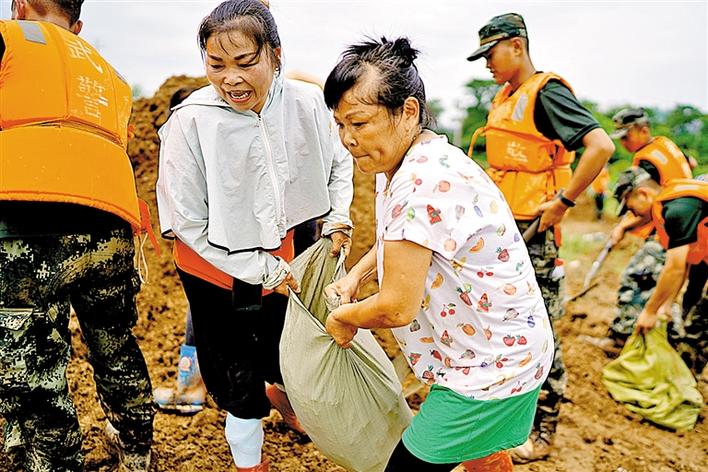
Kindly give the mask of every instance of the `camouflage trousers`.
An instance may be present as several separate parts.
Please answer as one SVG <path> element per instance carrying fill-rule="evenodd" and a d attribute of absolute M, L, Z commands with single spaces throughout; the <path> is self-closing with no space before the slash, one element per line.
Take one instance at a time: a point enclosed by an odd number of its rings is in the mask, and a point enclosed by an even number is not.
<path fill-rule="evenodd" d="M 554 346 L 555 350 L 554 359 L 547 378 L 542 386 L 534 423 L 534 429 L 540 433 L 549 442 L 554 434 L 558 421 L 561 400 L 564 396 L 567 383 L 567 375 L 562 357 L 560 338 L 555 329 L 554 324 L 563 317 L 564 311 L 562 301 L 562 277 L 556 278 L 552 277 L 552 272 L 555 267 L 555 261 L 558 257 L 558 248 L 555 243 L 554 231 L 550 229 L 536 234 L 527 244 L 528 250 L 549 316 L 554 335 Z M 517 221 L 517 225 L 522 233 L 529 227 L 531 221 Z"/>
<path fill-rule="evenodd" d="M 641 311 L 653 292 L 665 261 L 665 251 L 655 239 L 648 239 L 631 259 L 621 276 L 617 299 L 617 306 L 614 318 L 610 325 L 608 334 L 611 338 L 623 341 L 631 334 Z"/>
<path fill-rule="evenodd" d="M 35 472 L 82 471 L 81 435 L 75 409 L 68 391 L 66 373 L 71 347 L 69 324 L 70 304 L 75 310 L 88 351 L 100 402 L 109 420 L 119 431 L 126 449 L 141 452 L 149 450 L 152 439 L 153 406 L 150 381 L 145 361 L 131 330 L 137 320 L 135 298 L 140 286 L 133 259 L 135 252 L 130 228 L 126 226 L 92 233 L 0 239 L 0 378 L 0 415 L 6 419 L 5 449 L 10 457 L 21 463 L 25 470 Z"/>

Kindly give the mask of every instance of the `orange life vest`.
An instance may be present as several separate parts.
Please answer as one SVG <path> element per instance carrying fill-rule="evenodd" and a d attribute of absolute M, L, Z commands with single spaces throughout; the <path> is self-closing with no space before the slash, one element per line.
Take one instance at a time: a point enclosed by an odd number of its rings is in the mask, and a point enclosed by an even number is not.
<path fill-rule="evenodd" d="M 0 31 L 6 48 L 0 67 L 0 200 L 14 200 L 74 203 L 93 207 L 117 215 L 130 223 L 136 232 L 141 228 L 141 209 L 143 213 L 143 226 L 150 224 L 144 221 L 148 206 L 139 204 L 132 167 L 126 151 L 127 129 L 132 103 L 130 86 L 91 45 L 76 35 L 52 23 L 32 21 L 0 21 Z"/>
<path fill-rule="evenodd" d="M 669 180 L 676 179 L 691 179 L 692 175 L 690 167 L 686 158 L 677 146 L 672 141 L 667 138 L 662 136 L 658 136 L 653 139 L 634 154 L 632 166 L 638 166 L 641 161 L 646 161 L 654 165 L 657 169 L 659 173 L 660 179 L 660 183 L 663 187 Z"/>
<path fill-rule="evenodd" d="M 202 257 L 179 239 L 175 239 L 173 247 L 173 255 L 176 266 L 187 273 L 224 289 L 231 290 L 233 283 L 233 277 L 217 268 Z M 282 242 L 280 248 L 270 252 L 275 256 L 279 256 L 287 262 L 294 260 L 294 230 L 289 230 Z M 267 295 L 273 291 L 268 290 L 264 290 L 262 295 Z"/>
<path fill-rule="evenodd" d="M 634 154 L 633 159 L 633 166 L 638 166 L 641 161 L 645 161 L 650 163 L 655 166 L 659 173 L 660 185 L 665 186 L 671 179 L 691 179 L 692 175 L 690 167 L 684 155 L 676 145 L 666 137 L 658 136 L 653 139 Z M 654 226 L 651 222 L 631 230 L 630 233 L 635 235 L 644 239 L 648 238 L 654 231 Z"/>
<path fill-rule="evenodd" d="M 675 179 L 670 181 L 667 185 L 654 200 L 651 210 L 652 216 L 652 220 L 656 228 L 658 239 L 661 245 L 668 250 L 669 239 L 665 228 L 665 222 L 662 215 L 664 202 L 684 197 L 694 197 L 702 200 L 708 202 L 708 182 L 704 182 L 692 179 Z M 708 262 L 708 217 L 706 217 L 698 224 L 697 233 L 697 241 L 689 245 L 689 251 L 687 260 L 689 264 L 698 264 L 702 261 Z"/>
<path fill-rule="evenodd" d="M 535 210 L 541 204 L 552 199 L 559 190 L 566 187 L 572 176 L 570 165 L 574 159 L 575 153 L 566 150 L 560 140 L 550 140 L 539 132 L 534 121 L 534 113 L 538 92 L 551 80 L 558 80 L 572 91 L 570 85 L 555 73 L 537 73 L 530 77 L 513 93 L 509 83 L 501 88 L 493 100 L 486 125 L 475 131 L 469 151 L 470 157 L 476 138 L 482 133 L 486 138 L 487 159 L 490 167 L 486 170 L 501 190 L 510 206 L 516 220 L 530 220 L 536 217 Z"/>

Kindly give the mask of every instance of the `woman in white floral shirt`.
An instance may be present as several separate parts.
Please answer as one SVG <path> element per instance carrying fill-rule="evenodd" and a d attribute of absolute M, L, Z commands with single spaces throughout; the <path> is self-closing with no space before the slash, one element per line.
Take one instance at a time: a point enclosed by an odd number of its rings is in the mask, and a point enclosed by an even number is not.
<path fill-rule="evenodd" d="M 327 330 L 341 346 L 348 347 L 358 328 L 391 328 L 416 376 L 433 387 L 393 454 L 387 470 L 449 470 L 460 462 L 469 470 L 512 470 L 511 460 L 504 451 L 524 443 L 531 429 L 538 395 L 553 357 L 553 335 L 525 245 L 503 196 L 483 170 L 444 138 L 424 128 L 428 122 L 424 86 L 413 62 L 417 54 L 404 37 L 391 42 L 383 39 L 349 47 L 325 84 L 325 101 L 334 111 L 341 139 L 363 173 L 377 173 L 377 245 L 353 267 L 349 275 L 327 288 L 328 295 L 338 294 L 344 304 L 327 319 Z M 358 287 L 376 275 L 379 281 L 380 293 L 356 303 Z"/>

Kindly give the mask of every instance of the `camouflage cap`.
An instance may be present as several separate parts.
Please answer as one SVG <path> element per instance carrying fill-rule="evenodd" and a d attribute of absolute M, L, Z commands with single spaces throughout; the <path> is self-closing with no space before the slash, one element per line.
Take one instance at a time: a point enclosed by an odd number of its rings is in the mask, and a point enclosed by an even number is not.
<path fill-rule="evenodd" d="M 480 47 L 467 58 L 468 61 L 474 61 L 482 57 L 501 40 L 517 37 L 527 37 L 527 29 L 523 17 L 515 13 L 507 13 L 493 18 L 479 30 Z"/>
<path fill-rule="evenodd" d="M 626 198 L 631 191 L 638 187 L 641 183 L 651 179 L 650 173 L 639 167 L 631 167 L 623 171 L 620 175 L 619 175 L 613 191 L 613 195 L 620 203 L 617 212 L 618 216 L 623 214 L 627 211 L 626 202 Z"/>
<path fill-rule="evenodd" d="M 625 108 L 616 113 L 612 118 L 614 122 L 615 130 L 611 135 L 612 138 L 619 139 L 626 135 L 626 134 L 632 126 L 639 125 L 647 125 L 649 122 L 649 116 L 643 108 Z"/>

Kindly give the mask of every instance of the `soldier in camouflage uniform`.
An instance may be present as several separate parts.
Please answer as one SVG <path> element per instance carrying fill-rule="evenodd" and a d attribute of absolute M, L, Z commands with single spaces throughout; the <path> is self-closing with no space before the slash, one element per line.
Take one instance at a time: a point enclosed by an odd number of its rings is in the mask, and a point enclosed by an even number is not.
<path fill-rule="evenodd" d="M 617 297 L 617 308 L 615 317 L 609 328 L 607 342 L 598 344 L 614 353 L 621 347 L 634 328 L 635 323 L 645 304 L 649 300 L 665 262 L 665 251 L 657 241 L 649 236 L 653 231 L 651 225 L 647 226 L 647 220 L 632 214 L 624 216 L 611 233 L 611 238 L 616 245 L 623 238 L 626 232 L 631 231 L 646 241 L 623 272 Z M 663 185 L 676 178 L 691 178 L 691 172 L 688 160 L 678 147 L 665 137 L 653 137 L 650 128 L 649 118 L 645 110 L 640 108 L 629 108 L 621 110 L 613 116 L 615 130 L 611 137 L 619 139 L 623 147 L 633 154 L 633 164 L 643 169 L 657 182 Z"/>
<path fill-rule="evenodd" d="M 682 303 L 683 321 L 683 330 L 669 330 L 669 339 L 696 375 L 700 376 L 708 358 L 708 343 L 706 313 L 708 305 L 707 284 L 708 270 L 708 185 L 702 176 L 697 179 L 674 180 L 663 186 L 653 179 L 647 171 L 638 167 L 631 167 L 619 175 L 614 194 L 620 203 L 620 212 L 626 208 L 641 216 L 649 216 L 657 232 L 657 240 L 666 251 L 664 264 L 655 287 L 636 319 L 635 331 L 644 334 L 655 326 L 657 321 L 666 311 L 683 285 L 684 279 L 688 280 Z"/>
<path fill-rule="evenodd" d="M 135 257 L 134 232 L 142 226 L 134 178 L 125 149 L 131 90 L 90 45 L 76 36 L 81 29 L 80 11 L 83 0 L 12 1 L 12 20 L 0 20 L 0 89 L 8 93 L 0 117 L 0 142 L 2 146 L 0 177 L 0 414 L 5 420 L 5 447 L 14 467 L 30 472 L 82 471 L 81 432 L 67 384 L 66 371 L 71 352 L 70 305 L 75 310 L 87 348 L 99 399 L 108 419 L 110 439 L 117 450 L 120 472 L 148 472 L 154 411 L 147 367 L 131 329 L 138 319 L 134 300 L 140 286 Z M 100 108 L 87 108 L 74 83 L 90 79 L 104 89 Z M 52 83 L 54 92 L 39 100 L 28 100 L 23 108 L 16 98 L 36 90 L 38 83 Z M 38 76 L 35 63 L 49 62 L 48 56 L 56 61 L 46 64 L 45 76 Z M 67 45 L 82 46 L 85 55 L 72 55 Z"/>

